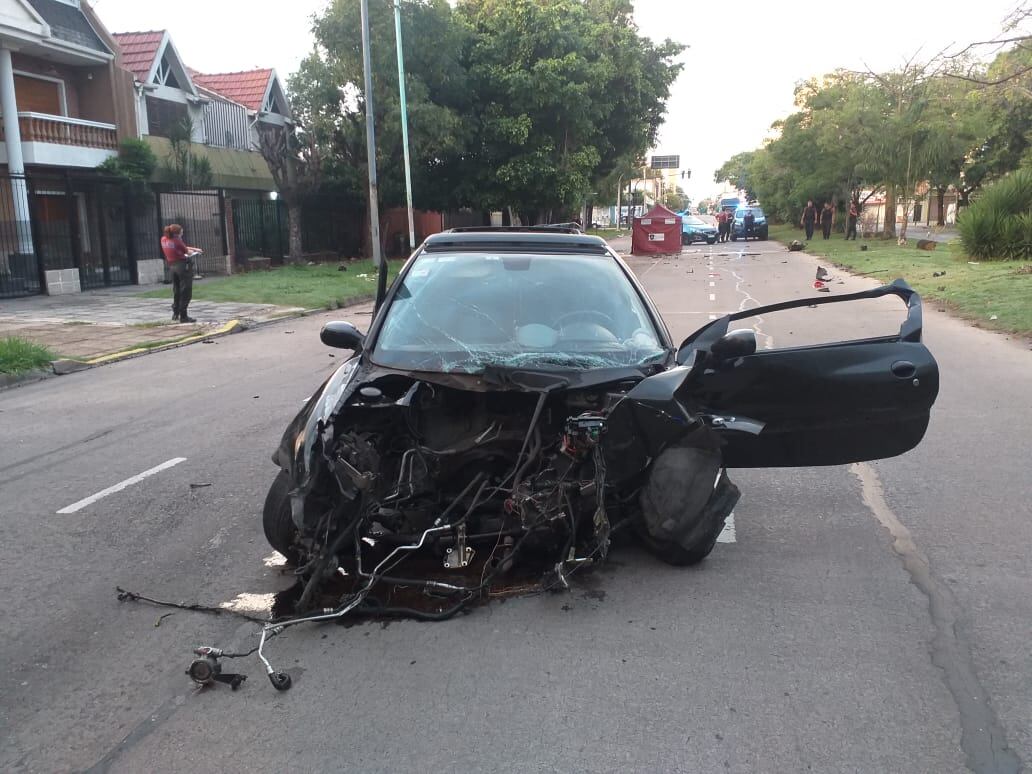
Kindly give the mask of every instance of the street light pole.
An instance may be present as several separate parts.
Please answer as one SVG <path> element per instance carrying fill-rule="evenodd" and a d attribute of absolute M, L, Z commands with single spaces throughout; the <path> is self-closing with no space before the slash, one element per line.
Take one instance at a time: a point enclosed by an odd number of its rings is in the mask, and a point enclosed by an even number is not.
<path fill-rule="evenodd" d="M 401 121 L 408 214 L 409 242 L 409 250 L 415 249 L 415 233 L 409 146 L 406 89 L 401 24 L 401 9 L 400 0 L 394 0 L 394 8 L 399 86 Z"/>
<path fill-rule="evenodd" d="M 378 309 L 386 290 L 387 267 L 381 252 L 378 204 L 378 189 L 376 163 L 375 125 L 374 112 L 374 101 L 371 68 L 369 19 L 368 0 L 360 0 L 362 50 L 363 56 L 365 109 L 366 113 L 366 135 L 369 199 L 368 204 L 369 212 L 373 262 L 378 268 L 378 282 L 376 304 Z"/>

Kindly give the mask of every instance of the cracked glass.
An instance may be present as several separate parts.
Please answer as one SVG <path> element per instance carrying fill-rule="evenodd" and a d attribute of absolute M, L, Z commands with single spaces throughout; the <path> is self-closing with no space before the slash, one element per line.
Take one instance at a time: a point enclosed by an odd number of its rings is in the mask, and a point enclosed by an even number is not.
<path fill-rule="evenodd" d="M 471 253 L 423 254 L 418 257 L 393 298 L 370 359 L 385 367 L 419 371 L 477 374 L 490 366 L 542 370 L 589 370 L 642 365 L 660 360 L 668 353 L 634 286 L 611 257 L 595 255 L 546 255 Z"/>

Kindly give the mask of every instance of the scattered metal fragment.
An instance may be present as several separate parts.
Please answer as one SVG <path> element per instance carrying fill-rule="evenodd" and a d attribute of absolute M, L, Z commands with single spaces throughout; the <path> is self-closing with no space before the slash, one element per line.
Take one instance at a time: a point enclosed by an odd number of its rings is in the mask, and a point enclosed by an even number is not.
<path fill-rule="evenodd" d="M 194 489 L 207 487 L 211 487 L 213 484 L 210 482 L 199 482 L 195 483 L 191 483 L 190 488 Z"/>

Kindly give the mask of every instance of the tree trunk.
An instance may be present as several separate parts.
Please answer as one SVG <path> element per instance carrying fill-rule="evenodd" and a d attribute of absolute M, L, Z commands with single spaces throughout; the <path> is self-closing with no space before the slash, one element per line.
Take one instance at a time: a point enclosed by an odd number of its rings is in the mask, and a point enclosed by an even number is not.
<path fill-rule="evenodd" d="M 946 187 L 939 187 L 937 190 L 937 200 L 938 206 L 937 221 L 937 225 L 941 227 L 945 225 L 945 209 L 944 200 L 946 192 Z"/>
<path fill-rule="evenodd" d="M 302 260 L 303 253 L 303 249 L 301 229 L 301 207 L 299 203 L 292 201 L 287 203 L 289 242 L 289 261 L 296 264 Z"/>
<path fill-rule="evenodd" d="M 894 237 L 896 233 L 895 222 L 896 224 L 896 205 L 895 186 L 890 184 L 886 186 L 885 201 L 884 226 L 884 235 L 888 237 Z"/>
<path fill-rule="evenodd" d="M 910 200 L 909 196 L 904 195 L 902 201 L 903 217 L 901 229 L 899 235 L 900 240 L 906 240 L 908 226 L 910 219 Z"/>

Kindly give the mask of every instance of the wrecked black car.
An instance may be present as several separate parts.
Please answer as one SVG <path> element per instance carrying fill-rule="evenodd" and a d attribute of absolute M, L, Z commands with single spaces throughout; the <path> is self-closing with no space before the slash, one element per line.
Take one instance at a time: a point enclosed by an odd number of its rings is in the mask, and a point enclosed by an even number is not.
<path fill-rule="evenodd" d="M 435 615 L 447 615 L 511 578 L 524 588 L 562 588 L 577 567 L 603 561 L 615 540 L 636 539 L 671 565 L 693 565 L 708 556 L 740 494 L 726 470 L 743 467 L 831 465 L 899 455 L 920 443 L 938 390 L 938 366 L 922 341 L 920 297 L 901 280 L 868 292 L 775 304 L 716 319 L 676 346 L 657 311 L 629 268 L 602 239 L 571 232 L 446 232 L 428 238 L 400 271 L 364 336 L 348 322 L 327 323 L 321 334 L 323 343 L 355 352 L 314 394 L 288 428 L 273 459 L 280 469 L 267 496 L 263 518 L 266 537 L 300 576 L 295 612 L 409 608 L 414 597 L 438 599 Z M 895 295 L 908 307 L 898 335 L 817 346 L 758 351 L 753 330 L 729 330 L 734 321 L 781 309 Z M 320 587 L 332 580 L 348 582 L 337 607 L 318 603 Z"/>

